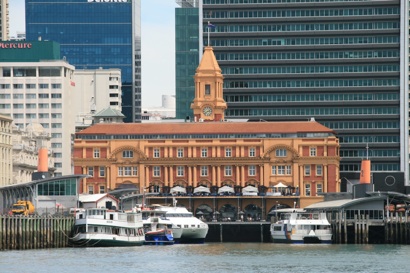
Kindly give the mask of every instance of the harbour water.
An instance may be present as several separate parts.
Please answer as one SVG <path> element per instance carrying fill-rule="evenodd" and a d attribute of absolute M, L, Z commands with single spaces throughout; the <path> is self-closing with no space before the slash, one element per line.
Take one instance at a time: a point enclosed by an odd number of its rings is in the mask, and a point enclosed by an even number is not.
<path fill-rule="evenodd" d="M 65 248 L 40 250 L 6 251 L 0 252 L 0 272 L 43 273 L 53 272 L 70 273 L 117 272 L 121 273 L 130 272 L 165 272 L 169 273 L 200 272 L 303 272 L 315 273 L 320 272 L 409 272 L 410 246 L 404 245 L 293 245 L 266 243 L 207 243 L 202 245 L 143 246 L 139 247 L 113 248 Z"/>

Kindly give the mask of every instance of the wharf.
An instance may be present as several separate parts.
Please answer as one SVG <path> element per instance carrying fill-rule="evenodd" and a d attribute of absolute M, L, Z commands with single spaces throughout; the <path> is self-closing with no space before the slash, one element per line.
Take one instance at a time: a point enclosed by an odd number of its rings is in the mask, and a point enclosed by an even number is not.
<path fill-rule="evenodd" d="M 16 250 L 70 247 L 69 243 L 69 239 L 74 223 L 74 217 L 6 216 L 0 216 L 0 250 Z M 346 221 L 346 214 L 341 214 L 333 218 L 329 219 L 332 226 L 333 240 L 333 244 L 410 244 L 410 223 L 406 214 L 405 218 L 399 214 L 392 214 L 390 217 L 376 221 L 362 216 Z M 209 230 L 204 242 L 253 242 L 268 243 L 272 242 L 270 232 L 271 221 L 208 221 Z"/>
<path fill-rule="evenodd" d="M 209 225 L 209 230 L 207 236 L 205 240 L 207 242 L 261 242 L 263 243 L 272 242 L 270 232 L 270 222 L 263 221 L 241 222 L 243 221 L 223 222 L 205 222 Z"/>
<path fill-rule="evenodd" d="M 68 239 L 74 224 L 74 217 L 56 217 L 34 216 L 0 216 L 0 250 L 13 250 L 36 249 L 61 248 L 68 246 Z"/>

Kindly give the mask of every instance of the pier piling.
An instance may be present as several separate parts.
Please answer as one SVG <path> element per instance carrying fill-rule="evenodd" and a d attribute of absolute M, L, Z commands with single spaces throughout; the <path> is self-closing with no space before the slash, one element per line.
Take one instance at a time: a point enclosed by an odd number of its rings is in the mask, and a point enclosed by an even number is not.
<path fill-rule="evenodd" d="M 10 216 L 0 216 L 0 250 L 20 250 L 46 248 L 59 248 L 68 246 L 69 235 L 74 224 L 74 217 L 50 217 L 28 216 Z"/>

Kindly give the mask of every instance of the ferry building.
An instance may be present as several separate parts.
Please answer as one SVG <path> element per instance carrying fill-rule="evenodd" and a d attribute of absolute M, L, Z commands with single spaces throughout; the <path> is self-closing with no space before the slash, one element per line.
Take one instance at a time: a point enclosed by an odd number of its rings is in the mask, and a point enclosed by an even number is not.
<path fill-rule="evenodd" d="M 150 195 L 149 202 L 156 203 L 170 202 L 170 196 L 176 195 L 177 202 L 196 212 L 199 207 L 206 207 L 214 212 L 230 206 L 238 212 L 250 206 L 263 209 L 261 214 L 265 217 L 270 208 L 280 205 L 304 207 L 322 200 L 321 192 L 340 192 L 339 166 L 340 160 L 338 139 L 333 131 L 312 119 L 303 121 L 280 122 L 252 121 L 227 121 L 224 115 L 227 105 L 223 98 L 223 75 L 214 55 L 212 47 L 206 47 L 201 61 L 195 73 L 195 97 L 191 105 L 194 119 L 180 122 L 148 123 L 98 123 L 76 134 L 74 145 L 73 158 L 75 174 L 86 174 L 89 178 L 83 179 L 80 192 L 90 194 L 101 193 L 130 188 L 141 194 Z"/>

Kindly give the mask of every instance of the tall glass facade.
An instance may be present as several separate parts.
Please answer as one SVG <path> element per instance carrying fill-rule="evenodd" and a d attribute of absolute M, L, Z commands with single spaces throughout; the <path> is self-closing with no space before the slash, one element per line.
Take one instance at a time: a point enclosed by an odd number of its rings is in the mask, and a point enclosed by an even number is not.
<path fill-rule="evenodd" d="M 178 8 L 175 11 L 175 30 L 176 66 L 176 119 L 184 119 L 189 116 L 191 120 L 194 117 L 190 106 L 195 96 L 195 90 L 194 79 L 195 71 L 199 64 L 199 24 L 199 9 L 189 5 L 188 7 Z"/>
<path fill-rule="evenodd" d="M 103 1 L 89 0 L 26 0 L 26 39 L 30 41 L 39 39 L 59 42 L 61 46 L 61 56 L 78 69 L 121 68 L 122 78 L 122 112 L 126 117 L 125 122 L 141 121 L 141 44 L 140 13 L 140 0 Z"/>
<path fill-rule="evenodd" d="M 224 98 L 228 105 L 225 117 L 232 119 L 248 119 L 278 121 L 304 120 L 312 118 L 336 131 L 341 143 L 341 177 L 348 177 L 353 173 L 359 174 L 361 160 L 368 155 L 372 159 L 372 172 L 404 172 L 406 185 L 409 177 L 408 123 L 408 63 L 408 50 L 408 1 L 344 0 L 202 0 L 199 13 L 202 19 L 202 34 L 203 46 L 208 44 L 207 22 L 211 22 L 216 28 L 210 30 L 210 41 L 224 76 Z M 193 70 L 185 70 L 177 58 L 177 85 L 195 74 Z M 177 96 L 178 113 L 183 113 L 183 107 L 190 111 L 188 104 L 182 102 L 185 98 Z M 177 48 L 182 36 L 176 38 Z"/>

